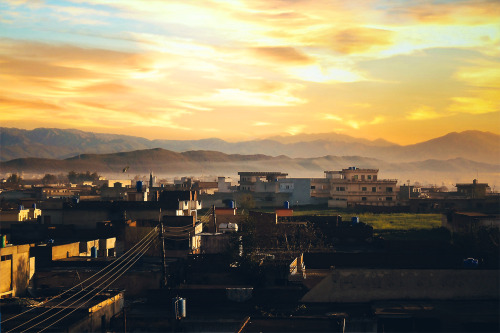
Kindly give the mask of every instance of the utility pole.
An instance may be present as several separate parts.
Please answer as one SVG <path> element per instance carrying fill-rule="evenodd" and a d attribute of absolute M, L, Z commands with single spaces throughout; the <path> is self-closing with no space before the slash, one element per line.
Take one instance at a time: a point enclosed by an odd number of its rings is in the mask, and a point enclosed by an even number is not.
<path fill-rule="evenodd" d="M 164 233 L 164 229 L 163 222 L 161 219 L 161 208 L 160 210 L 160 217 L 159 215 L 160 223 L 160 231 L 159 236 L 161 244 L 162 254 L 162 268 L 163 266 L 162 275 L 161 288 L 166 288 L 167 284 L 167 276 L 166 257 L 165 250 Z"/>
<path fill-rule="evenodd" d="M 213 223 L 214 233 L 217 233 L 216 217 L 215 209 L 215 205 L 213 205 L 212 208 L 213 219 Z"/>

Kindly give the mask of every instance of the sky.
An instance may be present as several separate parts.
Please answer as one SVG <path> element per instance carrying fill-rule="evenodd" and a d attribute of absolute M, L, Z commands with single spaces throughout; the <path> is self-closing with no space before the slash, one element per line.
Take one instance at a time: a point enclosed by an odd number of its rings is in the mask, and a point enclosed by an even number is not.
<path fill-rule="evenodd" d="M 216 137 L 233 142 L 280 135 L 335 132 L 372 140 L 380 138 L 399 144 L 417 143 L 455 131 L 476 130 L 500 133 L 500 1 L 309 0 L 211 0 L 207 1 L 171 0 L 100 0 L 45 1 L 0 0 L 0 126 L 30 129 L 39 127 L 74 128 L 87 131 L 133 135 L 154 139 L 196 139 Z"/>

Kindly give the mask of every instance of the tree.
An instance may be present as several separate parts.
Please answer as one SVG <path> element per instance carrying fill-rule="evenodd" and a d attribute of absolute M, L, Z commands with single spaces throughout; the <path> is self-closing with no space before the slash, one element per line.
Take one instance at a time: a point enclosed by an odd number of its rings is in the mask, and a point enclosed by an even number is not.
<path fill-rule="evenodd" d="M 67 176 L 70 183 L 76 183 L 86 181 L 94 181 L 99 180 L 100 176 L 96 172 L 90 173 L 90 171 L 86 171 L 85 173 L 78 173 L 74 171 L 70 171 Z"/>
<path fill-rule="evenodd" d="M 247 210 L 255 208 L 255 201 L 252 195 L 250 194 L 245 194 L 243 195 L 242 195 L 238 203 L 238 207 L 242 209 L 246 209 Z"/>
<path fill-rule="evenodd" d="M 42 179 L 42 183 L 45 185 L 49 184 L 53 184 L 58 183 L 58 177 L 54 175 L 50 174 L 45 174 L 45 175 Z"/>
<path fill-rule="evenodd" d="M 70 183 L 76 183 L 77 181 L 77 177 L 78 179 L 77 173 L 75 171 L 71 171 L 69 172 L 67 177 Z"/>
<path fill-rule="evenodd" d="M 19 186 L 22 180 L 22 178 L 18 175 L 14 173 L 7 178 L 7 183 L 9 183 L 17 187 L 18 186 Z"/>

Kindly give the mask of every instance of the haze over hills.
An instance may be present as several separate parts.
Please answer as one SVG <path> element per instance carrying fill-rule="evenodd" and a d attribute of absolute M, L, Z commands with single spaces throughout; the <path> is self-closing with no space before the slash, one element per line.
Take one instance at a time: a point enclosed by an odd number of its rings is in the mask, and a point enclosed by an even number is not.
<path fill-rule="evenodd" d="M 12 159 L 29 157 L 61 159 L 87 153 L 110 153 L 159 148 L 177 152 L 196 150 L 218 151 L 227 154 L 242 154 L 247 155 L 262 154 L 272 156 L 285 155 L 294 158 L 310 158 L 330 155 L 341 156 L 358 156 L 371 157 L 390 162 L 407 162 L 431 159 L 449 159 L 462 158 L 473 161 L 495 164 L 500 164 L 500 136 L 489 132 L 473 131 L 453 133 L 421 143 L 404 146 L 393 144 L 382 139 L 372 141 L 335 133 L 311 134 L 302 134 L 286 137 L 273 137 L 269 139 L 237 142 L 229 142 L 215 138 L 196 140 L 150 140 L 138 137 L 122 135 L 93 133 L 70 129 L 54 129 L 40 128 L 32 130 L 26 130 L 11 128 L 0 128 L 0 161 L 7 161 Z"/>
<path fill-rule="evenodd" d="M 234 176 L 239 171 L 280 171 L 289 173 L 290 177 L 322 178 L 324 170 L 337 170 L 350 166 L 355 166 L 363 168 L 378 168 L 381 172 L 381 177 L 388 178 L 396 178 L 403 182 L 410 179 L 440 184 L 444 182 L 454 183 L 459 182 L 470 182 L 480 170 L 481 180 L 486 181 L 493 185 L 498 183 L 498 165 L 476 162 L 460 158 L 445 160 L 426 160 L 409 163 L 383 161 L 378 159 L 356 156 L 326 156 L 315 158 L 293 158 L 282 156 L 227 154 L 211 151 L 191 151 L 180 153 L 170 151 L 159 148 L 108 154 L 82 154 L 78 156 L 62 160 L 38 158 L 28 158 L 16 159 L 0 163 L 1 172 L 42 174 L 47 173 L 66 173 L 71 170 L 78 171 L 96 171 L 101 174 L 109 176 L 129 178 L 139 174 L 146 174 L 153 170 L 156 175 L 170 177 L 185 175 L 217 175 Z M 130 167 L 126 175 L 121 172 L 126 166 Z"/>

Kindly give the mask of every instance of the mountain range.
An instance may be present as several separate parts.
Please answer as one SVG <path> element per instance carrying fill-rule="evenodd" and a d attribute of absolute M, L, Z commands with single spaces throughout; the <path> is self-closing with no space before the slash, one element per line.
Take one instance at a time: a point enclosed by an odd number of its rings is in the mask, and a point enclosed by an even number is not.
<path fill-rule="evenodd" d="M 363 156 L 393 163 L 412 162 L 434 159 L 447 160 L 460 158 L 472 161 L 491 164 L 500 164 L 500 136 L 489 132 L 473 131 L 455 132 L 424 142 L 403 146 L 380 139 L 371 141 L 336 133 L 310 134 L 302 134 L 291 136 L 277 136 L 262 140 L 230 142 L 215 138 L 196 140 L 151 140 L 133 136 L 109 134 L 101 134 L 71 129 L 38 128 L 33 130 L 0 127 L 0 162 L 20 158 L 35 158 L 64 159 L 83 154 L 104 154 L 161 148 L 173 152 L 184 152 L 196 150 L 216 151 L 227 154 L 253 155 L 260 154 L 271 156 L 287 156 L 291 158 L 317 158 L 323 156 Z"/>
<path fill-rule="evenodd" d="M 112 177 L 128 178 L 134 175 L 146 174 L 153 170 L 156 175 L 167 177 L 186 175 L 216 175 L 235 176 L 238 171 L 277 171 L 286 172 L 292 177 L 322 178 L 324 170 L 339 170 L 348 166 L 355 166 L 363 168 L 376 168 L 381 170 L 381 177 L 386 178 L 398 179 L 403 182 L 410 179 L 439 184 L 443 182 L 453 183 L 460 182 L 470 182 L 480 170 L 482 180 L 495 185 L 498 181 L 498 165 L 471 161 L 460 158 L 445 160 L 426 160 L 418 162 L 389 162 L 377 159 L 357 156 L 326 156 L 315 158 L 291 158 L 283 155 L 279 156 L 227 154 L 211 151 L 191 151 L 180 153 L 170 151 L 159 148 L 127 152 L 104 154 L 81 154 L 75 157 L 61 160 L 40 158 L 26 158 L 16 159 L 0 163 L 0 169 L 4 172 L 19 172 L 39 174 L 48 173 L 66 173 L 71 170 L 78 171 L 90 170 Z M 123 174 L 122 170 L 128 166 L 128 174 Z"/>

